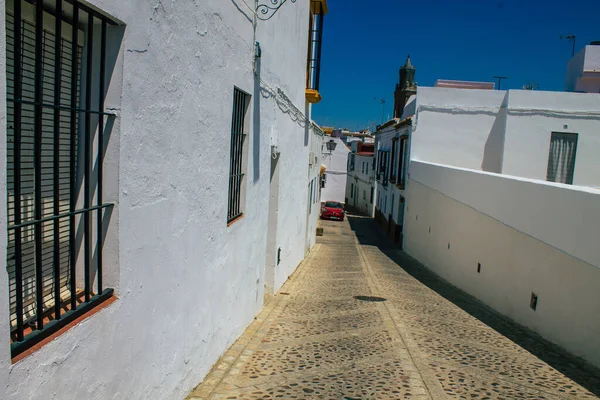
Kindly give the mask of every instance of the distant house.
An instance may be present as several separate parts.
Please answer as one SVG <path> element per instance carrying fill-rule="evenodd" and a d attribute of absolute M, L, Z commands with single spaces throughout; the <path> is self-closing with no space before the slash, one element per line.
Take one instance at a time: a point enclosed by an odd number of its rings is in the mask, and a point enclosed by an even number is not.
<path fill-rule="evenodd" d="M 570 60 L 567 66 L 566 81 L 566 91 L 571 92 L 600 93 L 600 40 L 585 46 Z"/>
<path fill-rule="evenodd" d="M 375 207 L 375 190 L 373 186 L 375 175 L 374 166 L 374 143 L 364 143 L 360 141 L 355 141 L 351 143 L 351 151 L 348 155 L 348 159 L 346 187 L 346 204 L 349 210 L 354 210 L 366 215 L 373 216 Z"/>

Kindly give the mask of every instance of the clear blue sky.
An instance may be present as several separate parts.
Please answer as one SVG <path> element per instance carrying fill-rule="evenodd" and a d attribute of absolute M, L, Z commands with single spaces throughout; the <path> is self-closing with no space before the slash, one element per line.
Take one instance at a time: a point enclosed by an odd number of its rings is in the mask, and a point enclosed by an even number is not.
<path fill-rule="evenodd" d="M 420 86 L 432 86 L 437 79 L 493 81 L 492 76 L 501 75 L 509 77 L 502 82 L 502 88 L 519 89 L 530 81 L 537 83 L 540 90 L 564 91 L 566 65 L 571 56 L 572 42 L 559 39 L 561 35 L 576 35 L 576 52 L 593 40 L 600 40 L 600 0 L 328 0 L 329 12 L 325 19 L 320 90 L 324 100 L 313 107 L 313 119 L 320 125 L 360 129 L 381 123 L 382 112 L 381 99 L 386 99 L 385 115 L 391 114 L 393 106 L 393 91 L 398 78 L 398 70 L 409 53 L 416 68 L 416 80 Z"/>

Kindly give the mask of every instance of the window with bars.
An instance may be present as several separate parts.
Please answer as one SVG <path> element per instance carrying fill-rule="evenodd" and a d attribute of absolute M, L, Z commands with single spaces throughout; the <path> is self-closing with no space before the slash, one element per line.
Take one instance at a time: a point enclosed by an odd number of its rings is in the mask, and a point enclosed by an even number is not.
<path fill-rule="evenodd" d="M 309 31 L 308 56 L 307 69 L 308 67 L 307 80 L 307 89 L 319 92 L 320 74 L 321 64 L 322 42 L 324 16 L 327 12 L 326 0 L 311 0 L 311 13 Z"/>
<path fill-rule="evenodd" d="M 397 166 L 397 184 L 400 189 L 404 189 L 405 188 L 409 157 L 408 152 L 408 136 L 404 136 L 400 138 L 399 145 L 399 158 Z"/>
<path fill-rule="evenodd" d="M 390 181 L 393 183 L 397 182 L 396 181 L 396 170 L 395 166 L 397 165 L 397 151 L 398 141 L 397 137 L 392 139 L 391 152 L 391 162 L 390 177 Z"/>
<path fill-rule="evenodd" d="M 234 87 L 231 133 L 230 156 L 229 188 L 227 222 L 231 223 L 243 215 L 245 196 L 245 178 L 247 166 L 247 146 L 246 139 L 248 126 L 247 115 L 250 102 L 250 95 Z"/>
<path fill-rule="evenodd" d="M 552 132 L 551 137 L 547 171 L 547 181 L 569 184 L 573 184 L 575 163 L 578 138 L 578 134 L 574 133 Z"/>
<path fill-rule="evenodd" d="M 11 353 L 16 356 L 110 297 L 114 290 L 103 287 L 102 256 L 105 227 L 102 211 L 114 205 L 103 202 L 103 167 L 106 121 L 115 116 L 104 111 L 107 30 L 114 22 L 74 0 L 55 0 L 51 2 L 16 0 L 6 5 L 7 139 L 7 183 L 8 223 L 7 268 L 9 277 Z"/>

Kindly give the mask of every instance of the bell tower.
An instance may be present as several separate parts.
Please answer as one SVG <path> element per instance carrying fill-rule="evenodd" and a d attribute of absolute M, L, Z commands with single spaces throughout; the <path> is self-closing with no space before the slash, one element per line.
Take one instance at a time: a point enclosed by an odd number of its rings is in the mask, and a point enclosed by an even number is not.
<path fill-rule="evenodd" d="M 415 76 L 416 70 L 411 61 L 409 54 L 405 63 L 400 69 L 399 74 L 399 82 L 396 86 L 394 94 L 394 118 L 401 118 L 406 103 L 412 94 L 416 94 L 417 86 L 415 82 Z"/>

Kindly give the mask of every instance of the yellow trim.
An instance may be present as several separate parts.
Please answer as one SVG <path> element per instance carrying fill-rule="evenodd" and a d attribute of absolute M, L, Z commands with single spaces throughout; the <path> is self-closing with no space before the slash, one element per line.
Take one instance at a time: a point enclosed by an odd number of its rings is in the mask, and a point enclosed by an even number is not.
<path fill-rule="evenodd" d="M 319 103 L 322 99 L 322 98 L 318 91 L 311 89 L 306 89 L 305 93 L 306 99 L 309 103 L 314 104 L 315 104 Z"/>
<path fill-rule="evenodd" d="M 320 3 L 322 8 L 323 14 L 324 15 L 328 13 L 328 9 L 327 0 L 311 0 L 311 13 L 316 14 L 314 13 L 318 13 L 315 7 L 314 3 Z"/>

